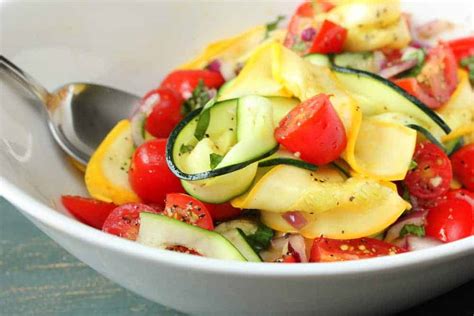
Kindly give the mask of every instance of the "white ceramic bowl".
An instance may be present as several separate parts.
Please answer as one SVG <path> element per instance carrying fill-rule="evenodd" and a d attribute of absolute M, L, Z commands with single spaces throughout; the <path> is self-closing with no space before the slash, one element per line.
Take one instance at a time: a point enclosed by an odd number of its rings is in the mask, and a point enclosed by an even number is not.
<path fill-rule="evenodd" d="M 105 276 L 144 297 L 184 312 L 210 314 L 256 314 L 300 312 L 330 314 L 357 314 L 394 312 L 436 296 L 474 277 L 474 237 L 413 253 L 353 262 L 288 265 L 243 263 L 220 261 L 153 249 L 106 234 L 82 224 L 70 217 L 59 204 L 60 194 L 85 194 L 81 176 L 68 164 L 48 133 L 39 108 L 22 89 L 2 76 L 1 81 L 0 137 L 1 193 L 40 229 L 71 253 Z M 140 94 L 155 86 L 167 72 L 196 53 L 206 42 L 236 33 L 256 24 L 272 20 L 278 14 L 292 12 L 296 4 L 285 2 L 211 2 L 189 1 L 158 2 L 144 1 L 137 2 L 57 1 L 39 2 L 3 2 L 1 9 L 1 51 L 51 89 L 65 82 L 88 80 L 109 85 Z M 456 5 L 430 2 L 428 11 L 424 2 L 410 3 L 408 7 L 412 12 L 439 16 L 472 26 L 472 2 L 467 0 Z"/>

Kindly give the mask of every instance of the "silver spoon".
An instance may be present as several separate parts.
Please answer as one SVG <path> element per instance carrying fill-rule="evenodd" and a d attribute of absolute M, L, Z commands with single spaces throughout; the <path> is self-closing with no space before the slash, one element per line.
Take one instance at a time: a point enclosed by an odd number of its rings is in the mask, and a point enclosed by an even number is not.
<path fill-rule="evenodd" d="M 48 114 L 48 126 L 55 140 L 62 149 L 75 160 L 86 165 L 92 154 L 106 135 L 118 121 L 128 117 L 133 108 L 138 104 L 140 98 L 129 93 L 101 85 L 86 83 L 70 83 L 60 87 L 51 93 L 33 78 L 0 54 L 0 69 L 18 81 L 29 91 L 41 101 Z"/>

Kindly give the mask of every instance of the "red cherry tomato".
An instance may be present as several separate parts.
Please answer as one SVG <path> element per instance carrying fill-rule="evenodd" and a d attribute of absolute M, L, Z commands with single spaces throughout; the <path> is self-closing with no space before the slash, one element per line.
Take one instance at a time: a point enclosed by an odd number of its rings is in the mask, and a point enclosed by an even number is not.
<path fill-rule="evenodd" d="M 453 172 L 457 179 L 469 190 L 474 191 L 474 144 L 470 144 L 463 147 L 451 156 L 451 161 L 453 169 Z"/>
<path fill-rule="evenodd" d="M 457 189 L 459 190 L 455 190 L 448 192 L 447 197 L 447 199 L 457 199 L 465 201 L 470 204 L 471 208 L 473 221 L 472 224 L 472 230 L 471 234 L 474 235 L 474 193 L 463 189 Z"/>
<path fill-rule="evenodd" d="M 338 53 L 342 52 L 345 41 L 347 37 L 347 30 L 343 27 L 328 20 L 325 20 L 321 26 L 318 32 L 309 53 L 318 53 L 325 54 L 334 53 Z"/>
<path fill-rule="evenodd" d="M 395 79 L 393 82 L 406 91 L 406 92 L 415 97 L 428 107 L 431 108 L 436 108 L 440 106 L 440 103 L 426 91 L 423 88 L 417 81 L 416 78 L 411 77 L 409 78 Z"/>
<path fill-rule="evenodd" d="M 148 102 L 153 104 L 151 113 L 148 116 L 145 122 L 145 128 L 152 136 L 159 138 L 167 138 L 176 125 L 183 119 L 182 110 L 182 102 L 180 96 L 171 90 L 169 89 L 156 89 L 147 93 L 143 98 L 141 102 L 146 104 Z"/>
<path fill-rule="evenodd" d="M 329 100 L 328 96 L 324 94 L 320 94 L 298 105 L 281 121 L 279 126 L 275 131 L 275 136 L 278 142 L 294 153 L 300 153 L 300 157 L 304 160 L 318 165 L 328 163 L 338 158 L 344 149 L 347 143 L 344 126 L 341 121 Z"/>
<path fill-rule="evenodd" d="M 209 88 L 219 88 L 225 81 L 221 74 L 218 72 L 207 70 L 176 70 L 168 75 L 163 81 L 160 86 L 162 88 L 167 88 L 172 90 L 180 94 L 183 99 L 188 99 L 201 80 L 203 81 L 205 86 Z"/>
<path fill-rule="evenodd" d="M 320 12 L 329 12 L 334 6 L 332 3 L 324 1 L 309 1 L 301 4 L 297 9 L 291 19 L 287 29 L 287 34 L 284 41 L 284 46 L 289 48 L 301 55 L 306 55 L 313 44 L 317 31 L 315 24 L 314 17 L 315 13 Z"/>
<path fill-rule="evenodd" d="M 431 92 L 431 95 L 438 101 L 440 106 L 447 102 L 456 88 L 458 82 L 457 73 L 457 64 L 452 50 L 446 45 L 441 44 L 430 50 L 425 63 L 420 74 L 417 78 L 419 78 L 419 83 Z"/>
<path fill-rule="evenodd" d="M 187 223 L 193 225 L 198 226 L 205 229 L 212 230 L 214 229 L 213 220 L 209 212 L 204 204 L 198 200 L 186 194 L 178 193 L 173 193 L 171 194 L 167 194 L 166 199 L 166 205 L 163 214 Z"/>
<path fill-rule="evenodd" d="M 316 238 L 313 242 L 310 258 L 310 262 L 328 262 L 341 261 L 356 260 L 376 257 L 396 254 L 406 252 L 404 249 L 388 243 L 372 238 L 363 238 L 348 240 L 339 240 L 326 238 L 320 237 L 322 238 Z"/>
<path fill-rule="evenodd" d="M 90 198 L 87 198 L 79 196 L 64 195 L 61 198 L 62 203 L 69 212 L 80 221 L 83 223 L 98 229 L 101 229 L 105 220 L 112 211 L 114 209 L 118 206 L 113 203 L 109 203 Z"/>
<path fill-rule="evenodd" d="M 444 195 L 449 189 L 452 178 L 452 170 L 450 161 L 446 154 L 438 147 L 430 142 L 424 142 L 417 145 L 413 159 L 417 164 L 416 168 L 409 171 L 404 181 L 406 186 L 408 189 L 410 194 L 418 198 L 425 199 L 433 199 Z"/>
<path fill-rule="evenodd" d="M 472 208 L 470 204 L 464 200 L 456 199 L 446 199 L 440 201 L 437 205 L 429 209 L 426 219 L 426 225 L 425 229 L 426 235 L 440 240 L 444 242 L 451 242 L 471 235 L 473 222 L 472 224 Z"/>
<path fill-rule="evenodd" d="M 426 105 L 431 108 L 435 109 L 441 106 L 448 101 L 451 95 L 456 88 L 458 82 L 457 73 L 457 64 L 453 53 L 450 47 L 444 44 L 440 44 L 430 50 L 427 57 L 420 74 L 415 78 L 406 78 L 393 81 L 410 94 L 416 97 Z"/>
<path fill-rule="evenodd" d="M 184 192 L 179 179 L 169 170 L 165 157 L 166 147 L 166 139 L 155 139 L 147 142 L 138 147 L 133 154 L 131 167 L 129 171 L 129 180 L 133 190 L 143 201 L 156 203 L 163 206 L 165 200 L 166 194 L 174 192 Z"/>
<path fill-rule="evenodd" d="M 230 203 L 216 204 L 205 203 L 206 206 L 214 221 L 226 221 L 234 218 L 238 216 L 242 213 L 242 209 L 237 208 L 233 207 Z"/>
<path fill-rule="evenodd" d="M 311 2 L 305 2 L 299 6 L 294 14 L 291 19 L 287 29 L 287 33 L 284 42 L 284 46 L 289 48 L 293 50 L 301 55 L 304 55 L 308 53 L 313 41 L 316 34 L 316 30 L 313 23 L 314 11 L 313 6 Z"/>
<path fill-rule="evenodd" d="M 105 232 L 124 238 L 131 240 L 136 240 L 139 231 L 140 225 L 140 218 L 139 216 L 141 212 L 158 213 L 156 209 L 152 207 L 145 204 L 139 203 L 128 203 L 120 206 L 114 209 L 107 218 L 104 223 L 102 229 Z"/>
<path fill-rule="evenodd" d="M 470 36 L 462 38 L 461 38 L 449 41 L 447 43 L 452 50 L 455 56 L 458 63 L 464 58 L 469 56 L 473 56 L 474 54 L 474 36 Z"/>

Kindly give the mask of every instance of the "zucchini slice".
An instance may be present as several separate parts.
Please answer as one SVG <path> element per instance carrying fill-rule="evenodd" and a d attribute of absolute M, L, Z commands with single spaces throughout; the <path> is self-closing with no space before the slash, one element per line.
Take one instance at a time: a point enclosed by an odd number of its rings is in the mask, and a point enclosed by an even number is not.
<path fill-rule="evenodd" d="M 223 203 L 245 192 L 251 185 L 256 175 L 258 166 L 256 162 L 270 156 L 278 150 L 278 144 L 273 135 L 275 122 L 278 122 L 299 102 L 295 99 L 272 97 L 268 98 L 259 96 L 247 96 L 237 99 L 225 100 L 205 107 L 199 112 L 193 112 L 180 123 L 170 136 L 167 146 L 167 161 L 171 171 L 181 179 L 184 189 L 193 196 L 203 201 L 211 203 Z"/>
<path fill-rule="evenodd" d="M 334 64 L 332 68 L 337 78 L 345 88 L 358 102 L 364 115 L 375 115 L 390 112 L 402 113 L 419 122 L 421 126 L 433 133 L 439 138 L 444 134 L 448 134 L 451 130 L 447 123 L 436 113 L 421 102 L 390 81 L 370 72 L 348 68 L 340 67 Z"/>
<path fill-rule="evenodd" d="M 246 152 L 241 151 L 241 156 L 228 158 L 226 154 L 231 152 L 237 146 L 237 109 L 238 99 L 233 99 L 215 103 L 210 107 L 193 111 L 186 118 L 181 121 L 171 134 L 168 141 L 166 157 L 169 168 L 176 176 L 183 180 L 194 181 L 215 177 L 233 172 L 242 169 L 251 164 L 272 154 L 277 150 L 277 146 L 276 142 L 271 144 L 264 148 L 259 146 L 254 150 L 250 150 Z M 191 159 L 187 159 L 192 153 L 202 139 L 209 139 L 216 147 L 219 155 L 223 155 L 224 157 L 219 166 L 214 169 L 202 167 L 202 164 L 196 166 L 198 161 Z M 198 157 L 199 159 L 209 161 L 209 157 Z M 206 169 L 196 172 L 193 170 Z"/>
<path fill-rule="evenodd" d="M 162 249 L 167 249 L 176 246 L 183 246 L 189 249 L 193 250 L 206 257 L 229 260 L 240 261 L 246 261 L 245 257 L 238 250 L 230 241 L 217 232 L 211 231 L 197 227 L 163 215 L 147 213 L 140 213 L 140 227 L 137 242 L 146 245 Z"/>
<path fill-rule="evenodd" d="M 259 256 L 252 248 L 248 243 L 244 234 L 243 231 L 237 228 L 238 229 L 232 229 L 221 233 L 227 240 L 231 242 L 234 247 L 239 250 L 240 253 L 244 256 L 247 261 L 252 262 L 263 262 Z"/>
<path fill-rule="evenodd" d="M 372 52 L 365 52 L 353 53 L 347 52 L 345 53 L 337 54 L 333 56 L 333 61 L 335 65 L 342 67 L 362 70 L 372 72 L 372 73 L 377 71 L 377 66 L 376 68 L 374 56 Z"/>

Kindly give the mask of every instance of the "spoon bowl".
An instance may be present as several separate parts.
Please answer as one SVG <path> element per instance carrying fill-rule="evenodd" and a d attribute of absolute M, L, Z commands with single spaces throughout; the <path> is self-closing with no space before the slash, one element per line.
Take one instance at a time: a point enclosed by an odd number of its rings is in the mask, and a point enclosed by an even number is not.
<path fill-rule="evenodd" d="M 101 85 L 88 83 L 70 83 L 63 86 L 50 93 L 32 77 L 3 56 L 0 56 L 0 68 L 7 74 L 18 81 L 42 103 L 47 113 L 48 126 L 57 144 L 72 158 L 82 164 L 86 165 L 92 154 L 107 134 L 117 122 L 129 116 L 132 110 L 138 105 L 140 98 L 132 94 L 113 88 Z"/>

